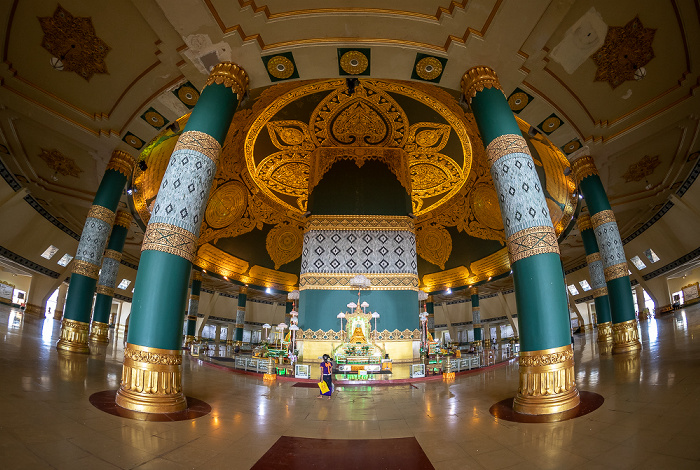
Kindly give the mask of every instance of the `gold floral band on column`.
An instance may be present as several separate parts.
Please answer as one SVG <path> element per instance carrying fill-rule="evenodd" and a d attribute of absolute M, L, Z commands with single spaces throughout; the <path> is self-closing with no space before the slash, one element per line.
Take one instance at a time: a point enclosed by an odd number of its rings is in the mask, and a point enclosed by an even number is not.
<path fill-rule="evenodd" d="M 98 266 L 82 260 L 73 260 L 72 273 L 82 275 L 88 277 L 92 279 L 98 280 L 100 267 Z"/>
<path fill-rule="evenodd" d="M 530 155 L 530 152 L 526 142 L 521 135 L 509 134 L 504 134 L 492 140 L 486 148 L 487 156 L 489 167 L 493 166 L 499 159 L 508 155 L 515 153 L 522 153 Z"/>
<path fill-rule="evenodd" d="M 607 296 L 608 294 L 607 286 L 603 286 L 603 287 L 598 288 L 591 291 L 591 295 L 595 298 L 601 297 L 603 296 Z"/>
<path fill-rule="evenodd" d="M 578 216 L 577 222 L 577 226 L 580 231 L 588 230 L 592 230 L 593 228 L 590 215 L 587 213 L 583 213 Z"/>
<path fill-rule="evenodd" d="M 525 414 L 538 415 L 561 413 L 572 409 L 579 405 L 580 401 L 579 393 L 575 383 L 573 352 L 571 345 L 536 351 L 521 351 L 519 361 L 520 369 L 519 373 L 520 379 L 518 391 L 513 403 L 514 411 Z"/>
<path fill-rule="evenodd" d="M 152 250 L 159 251 L 179 256 L 193 263 L 196 253 L 196 237 L 189 231 L 171 224 L 161 223 L 153 223 L 148 225 L 145 233 L 141 251 Z"/>
<path fill-rule="evenodd" d="M 180 350 L 170 350 L 145 347 L 138 345 L 127 343 L 124 353 L 124 360 L 120 387 L 116 396 L 116 403 L 123 408 L 135 411 L 149 413 L 167 413 L 181 411 L 187 408 L 186 398 L 182 392 L 181 381 L 181 372 L 182 356 Z"/>
<path fill-rule="evenodd" d="M 236 323 L 235 325 L 234 323 L 234 327 L 237 329 L 243 329 L 245 325 L 243 324 Z"/>
<path fill-rule="evenodd" d="M 130 213 L 123 211 L 117 211 L 114 223 L 115 226 L 119 226 L 123 227 L 127 229 L 129 228 L 133 219 L 132 215 Z"/>
<path fill-rule="evenodd" d="M 591 216 L 591 222 L 594 229 L 606 223 L 612 222 L 616 222 L 615 216 L 612 210 L 605 210 L 597 213 Z"/>
<path fill-rule="evenodd" d="M 613 340 L 612 323 L 610 320 L 609 322 L 599 323 L 597 324 L 598 330 L 598 337 L 597 342 L 599 343 L 612 342 Z"/>
<path fill-rule="evenodd" d="M 201 131 L 187 131 L 182 133 L 174 147 L 173 154 L 181 150 L 192 150 L 202 154 L 217 164 L 221 151 L 221 146 L 215 138 Z"/>
<path fill-rule="evenodd" d="M 109 331 L 109 325 L 105 323 L 93 321 L 91 325 L 91 329 L 89 339 L 91 342 L 102 343 L 108 343 L 109 341 L 108 337 Z"/>
<path fill-rule="evenodd" d="M 98 294 L 105 295 L 111 297 L 115 296 L 114 295 L 115 289 L 112 287 L 107 286 L 99 284 L 96 287 L 96 293 Z"/>
<path fill-rule="evenodd" d="M 127 153 L 120 150 L 114 150 L 107 166 L 106 170 L 113 170 L 118 172 L 122 174 L 128 178 L 132 174 L 135 165 L 135 161 L 133 157 Z"/>
<path fill-rule="evenodd" d="M 573 173 L 576 180 L 577 185 L 580 185 L 581 181 L 586 177 L 594 175 L 598 175 L 597 169 L 593 159 L 590 155 L 586 155 L 578 158 L 574 160 L 571 164 L 571 168 Z"/>
<path fill-rule="evenodd" d="M 622 323 L 617 323 L 612 325 L 613 341 L 613 354 L 625 353 L 630 352 L 635 352 L 641 349 L 641 344 L 639 340 L 639 335 L 636 318 Z"/>
<path fill-rule="evenodd" d="M 104 253 L 104 258 L 109 258 L 113 259 L 117 261 L 121 261 L 122 255 L 122 253 L 116 250 L 110 249 L 106 249 Z"/>
<path fill-rule="evenodd" d="M 88 212 L 87 217 L 92 218 L 98 219 L 106 223 L 111 226 L 113 225 L 115 217 L 115 213 L 112 211 L 102 206 L 98 205 L 93 205 Z"/>
<path fill-rule="evenodd" d="M 61 327 L 60 338 L 57 344 L 57 349 L 60 351 L 88 354 L 89 353 L 88 340 L 89 324 L 88 323 L 71 320 L 63 318 Z"/>
<path fill-rule="evenodd" d="M 589 265 L 597 261 L 601 261 L 603 259 L 602 258 L 599 252 L 595 252 L 586 256 L 586 263 Z"/>
<path fill-rule="evenodd" d="M 463 76 L 460 83 L 463 94 L 468 103 L 471 104 L 472 99 L 475 97 L 477 92 L 483 91 L 484 88 L 494 88 L 500 90 L 503 94 L 503 89 L 502 89 L 495 71 L 487 66 L 477 66 L 468 70 Z"/>
<path fill-rule="evenodd" d="M 604 273 L 605 281 L 608 282 L 614 279 L 621 278 L 629 275 L 629 269 L 627 263 L 623 261 L 623 263 L 618 264 L 604 268 Z"/>
<path fill-rule="evenodd" d="M 214 66 L 205 84 L 204 88 L 209 85 L 214 84 L 222 84 L 226 87 L 231 88 L 234 93 L 236 94 L 239 101 L 247 89 L 249 83 L 249 79 L 244 69 L 233 63 L 229 62 L 223 62 Z"/>
<path fill-rule="evenodd" d="M 192 281 L 200 281 L 200 283 L 203 279 L 202 274 L 200 271 L 194 270 L 191 277 Z"/>
<path fill-rule="evenodd" d="M 187 318 L 187 320 L 191 321 L 195 321 L 197 320 L 197 316 L 195 315 L 188 315 Z"/>
<path fill-rule="evenodd" d="M 200 298 L 200 296 L 198 295 L 191 294 L 189 298 L 191 300 L 197 300 L 197 302 Z"/>
<path fill-rule="evenodd" d="M 554 253 L 559 254 L 559 249 L 555 232 L 553 227 L 549 226 L 540 226 L 536 227 L 532 227 L 519 231 L 508 237 L 507 242 L 508 250 L 511 264 L 522 259 L 539 254 L 550 253 Z"/>

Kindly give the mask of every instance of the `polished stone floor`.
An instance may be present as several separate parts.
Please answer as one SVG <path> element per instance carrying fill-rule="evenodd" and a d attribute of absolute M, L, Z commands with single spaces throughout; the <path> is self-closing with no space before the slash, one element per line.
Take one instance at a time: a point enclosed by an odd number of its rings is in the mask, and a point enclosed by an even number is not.
<path fill-rule="evenodd" d="M 196 420 L 173 422 L 144 422 L 112 416 L 93 407 L 88 400 L 93 393 L 117 388 L 120 379 L 123 338 L 119 337 L 97 355 L 66 359 L 55 352 L 59 322 L 18 316 L 7 307 L 0 307 L 0 398 L 3 410 L 0 419 L 0 468 L 62 468 L 81 469 L 118 468 L 169 469 L 192 468 L 251 468 L 282 436 L 327 439 L 369 439 L 414 438 L 435 468 L 542 469 L 648 468 L 661 469 L 700 468 L 700 307 L 696 306 L 640 324 L 644 349 L 636 359 L 600 354 L 592 332 L 575 337 L 577 381 L 580 389 L 601 394 L 606 400 L 600 408 L 580 418 L 554 424 L 526 424 L 497 420 L 488 411 L 492 404 L 514 395 L 518 382 L 517 363 L 511 362 L 482 372 L 461 376 L 449 384 L 439 381 L 379 387 L 339 387 L 332 400 L 316 400 L 317 390 L 282 381 L 268 387 L 257 377 L 213 368 L 188 359 L 184 360 L 184 392 L 211 405 L 212 412 Z"/>

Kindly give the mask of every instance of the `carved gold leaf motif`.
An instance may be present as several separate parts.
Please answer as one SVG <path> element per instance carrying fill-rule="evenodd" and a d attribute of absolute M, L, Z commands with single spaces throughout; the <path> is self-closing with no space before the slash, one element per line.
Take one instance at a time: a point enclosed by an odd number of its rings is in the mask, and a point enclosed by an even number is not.
<path fill-rule="evenodd" d="M 83 171 L 76 163 L 74 160 L 64 155 L 59 151 L 55 149 L 48 150 L 41 147 L 41 152 L 39 156 L 47 165 L 51 169 L 64 176 L 72 176 L 78 178 Z"/>

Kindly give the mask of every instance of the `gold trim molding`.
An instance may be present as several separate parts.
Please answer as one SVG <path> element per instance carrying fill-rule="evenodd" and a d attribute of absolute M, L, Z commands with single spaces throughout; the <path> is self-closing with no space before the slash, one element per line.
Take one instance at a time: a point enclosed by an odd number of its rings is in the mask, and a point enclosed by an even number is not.
<path fill-rule="evenodd" d="M 350 285 L 350 280 L 357 275 L 362 274 L 371 281 L 371 286 L 368 290 L 378 290 L 382 291 L 393 290 L 410 290 L 417 291 L 419 287 L 419 279 L 417 275 L 409 273 L 386 274 L 355 273 L 305 273 L 300 275 L 299 291 L 308 289 L 321 290 L 355 290 L 356 288 Z"/>
<path fill-rule="evenodd" d="M 189 231 L 171 224 L 161 223 L 153 223 L 148 225 L 145 233 L 141 251 L 150 250 L 160 251 L 182 257 L 190 262 L 194 262 L 197 248 L 196 244 L 197 240 L 195 236 Z"/>
<path fill-rule="evenodd" d="M 146 347 L 128 343 L 124 353 L 124 360 L 120 388 L 117 393 L 115 402 L 120 406 L 133 411 L 148 413 L 167 413 L 181 411 L 187 408 L 187 403 L 181 387 L 181 374 L 182 354 L 180 350 L 170 350 Z"/>
<path fill-rule="evenodd" d="M 606 223 L 612 222 L 616 222 L 615 216 L 612 210 L 604 210 L 592 215 L 591 218 L 591 222 L 594 229 Z"/>
<path fill-rule="evenodd" d="M 113 170 L 118 172 L 128 178 L 131 176 L 135 166 L 135 161 L 133 157 L 129 154 L 123 151 L 119 150 L 114 150 L 108 163 L 106 170 Z"/>
<path fill-rule="evenodd" d="M 93 205 L 89 210 L 87 216 L 89 218 L 94 218 L 102 221 L 106 223 L 111 226 L 113 225 L 115 217 L 115 213 L 112 211 L 102 206 L 98 205 Z"/>
<path fill-rule="evenodd" d="M 115 226 L 120 226 L 129 229 L 132 221 L 134 217 L 129 213 L 125 211 L 117 211 L 114 223 Z"/>
<path fill-rule="evenodd" d="M 602 287 L 598 288 L 591 291 L 591 295 L 595 298 L 596 298 L 609 295 L 608 294 L 608 290 L 606 285 Z"/>
<path fill-rule="evenodd" d="M 376 216 L 366 215 L 354 216 L 337 215 L 325 216 L 311 216 L 308 220 L 305 228 L 304 233 L 314 230 L 327 230 L 331 231 L 348 230 L 365 230 L 388 231 L 397 231 L 401 230 L 415 232 L 414 220 L 409 217 L 399 216 Z"/>
<path fill-rule="evenodd" d="M 111 249 L 106 249 L 103 256 L 105 258 L 110 258 L 115 260 L 119 262 L 120 261 L 122 257 L 122 253 L 119 251 Z"/>
<path fill-rule="evenodd" d="M 526 141 L 521 135 L 509 134 L 504 134 L 492 140 L 486 148 L 487 160 L 490 168 L 501 158 L 514 153 L 521 153 L 531 155 Z"/>
<path fill-rule="evenodd" d="M 572 409 L 579 405 L 580 401 L 579 393 L 575 381 L 573 350 L 570 344 L 565 346 L 536 351 L 521 351 L 519 361 L 520 369 L 519 373 L 520 379 L 518 391 L 513 403 L 513 410 L 519 413 L 531 415 L 544 415 L 564 412 Z"/>
<path fill-rule="evenodd" d="M 371 341 L 377 342 L 412 341 L 420 341 L 421 337 L 420 330 L 416 329 L 412 330 L 407 329 L 402 331 L 396 329 L 391 331 L 385 330 L 377 332 L 372 331 Z M 297 333 L 297 340 L 316 341 L 341 341 L 347 338 L 340 337 L 342 333 L 331 329 L 326 331 L 320 329 L 315 331 L 309 329 L 305 330 L 299 330 Z"/>
<path fill-rule="evenodd" d="M 222 148 L 218 141 L 210 135 L 200 131 L 186 131 L 181 134 L 173 150 L 173 154 L 182 150 L 191 150 L 199 153 L 207 157 L 215 164 L 217 164 Z"/>
<path fill-rule="evenodd" d="M 599 252 L 595 252 L 588 255 L 586 255 L 586 261 L 587 265 L 591 265 L 593 263 L 597 261 L 601 261 L 602 260 L 601 256 Z"/>
<path fill-rule="evenodd" d="M 626 261 L 622 263 L 618 264 L 604 268 L 604 273 L 605 281 L 608 282 L 614 279 L 624 277 L 629 275 L 629 269 Z"/>
<path fill-rule="evenodd" d="M 236 94 L 239 102 L 249 86 L 249 78 L 244 69 L 233 63 L 229 62 L 223 62 L 214 66 L 207 80 L 203 89 L 212 84 L 222 84 L 226 87 L 231 88 L 234 94 Z"/>
<path fill-rule="evenodd" d="M 642 349 L 641 343 L 639 339 L 638 324 L 636 319 L 632 319 L 621 323 L 612 324 L 613 344 L 612 354 L 618 354 L 636 352 Z"/>
<path fill-rule="evenodd" d="M 476 95 L 476 93 L 484 90 L 484 88 L 494 88 L 500 90 L 507 99 L 502 89 L 495 71 L 489 67 L 485 66 L 477 66 L 468 70 L 463 76 L 460 83 L 461 88 L 465 98 L 470 105 L 472 100 Z"/>
<path fill-rule="evenodd" d="M 598 175 L 598 171 L 593 159 L 590 155 L 586 155 L 588 156 L 583 156 L 571 162 L 571 168 L 573 173 L 575 177 L 577 186 L 580 185 L 581 181 L 587 177 L 590 176 Z"/>
<path fill-rule="evenodd" d="M 73 262 L 72 273 L 82 275 L 88 277 L 92 279 L 98 280 L 100 267 L 83 260 L 74 260 Z"/>
<path fill-rule="evenodd" d="M 548 253 L 554 253 L 559 255 L 559 248 L 553 226 L 538 226 L 528 228 L 515 233 L 507 238 L 507 244 L 511 264 L 531 256 Z"/>
<path fill-rule="evenodd" d="M 57 350 L 73 353 L 89 354 L 88 337 L 89 327 L 88 323 L 76 321 L 64 318 L 61 325 L 60 338 L 56 346 Z"/>

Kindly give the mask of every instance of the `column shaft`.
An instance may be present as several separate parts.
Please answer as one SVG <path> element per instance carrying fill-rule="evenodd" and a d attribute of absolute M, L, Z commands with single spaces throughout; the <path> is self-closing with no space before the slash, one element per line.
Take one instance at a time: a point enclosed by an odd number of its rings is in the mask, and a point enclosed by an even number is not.
<path fill-rule="evenodd" d="M 185 341 L 185 346 L 189 347 L 191 343 L 195 341 L 196 328 L 196 324 L 198 312 L 202 281 L 203 280 L 201 272 L 193 269 L 191 277 L 191 290 L 189 300 Z"/>
<path fill-rule="evenodd" d="M 238 301 L 236 313 L 235 333 L 233 339 L 236 344 L 240 346 L 243 341 L 243 332 L 245 323 L 245 319 L 247 299 L 247 289 L 244 285 L 240 290 L 238 296 Z"/>
<path fill-rule="evenodd" d="M 568 156 L 577 182 L 586 202 L 596 240 L 599 246 L 608 293 L 611 313 L 613 337 L 613 353 L 635 352 L 641 349 L 627 262 L 617 224 L 606 194 L 588 147 L 584 147 Z"/>
<path fill-rule="evenodd" d="M 468 70 L 462 80 L 463 92 L 473 111 L 484 144 L 502 215 L 514 281 L 520 324 L 520 385 L 512 407 L 517 412 L 528 414 L 553 414 L 573 409 L 581 403 L 575 382 L 573 355 L 570 340 L 567 299 L 556 236 L 532 156 L 509 107 L 496 75 L 490 68 L 480 66 Z"/>
<path fill-rule="evenodd" d="M 57 349 L 69 352 L 89 353 L 88 340 L 88 332 L 92 306 L 105 246 L 115 218 L 115 212 L 127 179 L 131 175 L 135 163 L 133 158 L 125 152 L 114 150 L 86 220 L 73 264 L 72 272 L 61 331 L 61 337 L 57 344 Z"/>
<path fill-rule="evenodd" d="M 474 335 L 474 342 L 476 347 L 479 348 L 482 346 L 482 327 L 480 313 L 480 309 L 478 289 L 475 287 L 470 289 L 472 312 L 472 319 Z"/>
<path fill-rule="evenodd" d="M 222 63 L 213 68 L 199 99 L 176 145 L 164 175 L 144 237 L 141 258 L 136 281 L 121 383 L 116 399 L 118 405 L 136 411 L 161 413 L 186 409 L 186 402 L 181 386 L 181 338 L 188 285 L 192 263 L 196 254 L 196 243 L 221 150 L 239 100 L 247 87 L 248 79 L 244 71 L 234 64 Z"/>
<path fill-rule="evenodd" d="M 434 306 L 433 297 L 429 296 L 426 302 L 425 307 L 428 314 L 427 321 L 427 329 L 429 336 L 428 340 L 434 341 L 435 330 L 434 325 Z"/>

